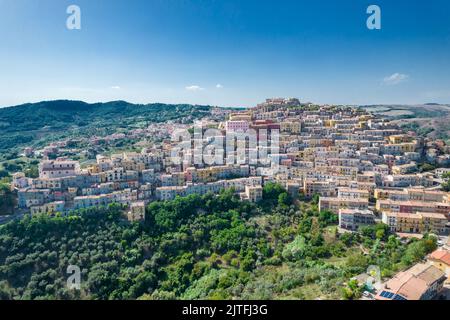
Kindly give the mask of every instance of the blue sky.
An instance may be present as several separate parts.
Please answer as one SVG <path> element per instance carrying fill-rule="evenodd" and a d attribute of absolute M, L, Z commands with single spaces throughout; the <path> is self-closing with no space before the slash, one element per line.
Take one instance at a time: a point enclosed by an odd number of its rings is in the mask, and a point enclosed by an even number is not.
<path fill-rule="evenodd" d="M 399 0 L 322 0 L 312 1 L 212 0 L 0 0 L 0 106 L 5 106 L 51 99 L 76 99 L 90 102 L 120 99 L 138 103 L 160 102 L 210 104 L 224 106 L 252 106 L 268 97 L 283 96 L 321 103 L 353 104 L 450 102 L 450 0 L 413 1 Z M 381 7 L 382 30 L 366 29 L 366 8 L 374 3 Z M 81 30 L 66 29 L 67 7 L 73 3 L 81 8 Z"/>

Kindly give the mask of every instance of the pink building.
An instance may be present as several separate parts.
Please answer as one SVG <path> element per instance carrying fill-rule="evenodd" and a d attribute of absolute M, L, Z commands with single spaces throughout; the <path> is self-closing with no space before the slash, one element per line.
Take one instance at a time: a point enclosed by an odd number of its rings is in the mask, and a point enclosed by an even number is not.
<path fill-rule="evenodd" d="M 249 127 L 249 125 L 248 121 L 237 120 L 235 121 L 227 121 L 226 124 L 226 130 L 232 132 L 244 132 L 248 131 Z"/>

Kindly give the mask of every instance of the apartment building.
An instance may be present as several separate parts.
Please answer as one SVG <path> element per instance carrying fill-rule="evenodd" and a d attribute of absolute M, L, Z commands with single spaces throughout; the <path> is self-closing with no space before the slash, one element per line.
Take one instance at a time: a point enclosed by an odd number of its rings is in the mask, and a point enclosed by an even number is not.
<path fill-rule="evenodd" d="M 397 201 L 406 201 L 411 200 L 415 201 L 432 202 L 445 202 L 448 195 L 448 193 L 440 191 L 431 190 L 427 190 L 422 188 L 413 188 L 391 189 L 383 189 L 377 188 L 374 192 L 374 196 L 378 201 L 378 199 L 382 200 L 387 199 Z"/>
<path fill-rule="evenodd" d="M 124 190 L 117 191 L 110 193 L 91 196 L 78 196 L 73 199 L 73 205 L 74 209 L 82 209 L 92 207 L 105 206 L 111 203 L 120 203 L 130 205 L 133 201 L 137 201 L 137 190 L 126 189 Z"/>
<path fill-rule="evenodd" d="M 38 189 L 27 188 L 18 190 L 18 207 L 23 209 L 32 207 L 33 206 L 39 206 L 49 202 L 51 202 L 55 199 L 54 195 L 50 189 Z"/>
<path fill-rule="evenodd" d="M 361 226 L 365 226 L 375 224 L 375 216 L 372 210 L 367 210 L 343 209 L 339 209 L 339 227 L 345 229 L 354 231 L 358 230 Z"/>
<path fill-rule="evenodd" d="M 47 179 L 37 178 L 31 180 L 31 187 L 35 189 L 45 189 L 60 190 L 62 187 L 63 180 L 60 178 L 51 178 Z"/>
<path fill-rule="evenodd" d="M 292 120 L 290 121 L 284 121 L 280 123 L 280 131 L 281 133 L 298 134 L 301 132 L 301 128 L 302 128 L 301 124 L 302 124 L 300 121 L 296 120 Z"/>
<path fill-rule="evenodd" d="M 338 214 L 340 209 L 366 210 L 368 209 L 368 199 L 361 198 L 355 199 L 350 198 L 328 197 L 320 197 L 319 202 L 319 210 L 321 211 L 325 210 L 329 210 L 337 214 Z"/>
<path fill-rule="evenodd" d="M 57 201 L 53 202 L 45 203 L 44 204 L 36 206 L 32 206 L 30 207 L 30 211 L 32 215 L 43 214 L 50 214 L 61 213 L 65 211 L 65 202 L 63 201 Z"/>
<path fill-rule="evenodd" d="M 222 166 L 211 166 L 206 168 L 198 169 L 194 167 L 190 167 L 186 169 L 184 173 L 185 181 L 189 182 L 198 183 L 205 183 L 217 181 L 221 179 L 241 177 L 248 177 L 250 174 L 250 169 L 249 165 L 224 165 Z"/>
<path fill-rule="evenodd" d="M 244 120 L 234 120 L 232 121 L 227 121 L 225 127 L 227 132 L 246 132 L 249 130 L 250 126 L 249 122 Z"/>
<path fill-rule="evenodd" d="M 245 186 L 245 192 L 240 194 L 242 200 L 246 200 L 254 203 L 259 202 L 263 197 L 263 190 L 262 186 Z"/>
<path fill-rule="evenodd" d="M 391 212 L 382 212 L 382 219 L 383 223 L 387 224 L 392 232 L 407 233 L 425 233 L 427 232 L 442 235 L 449 234 L 446 225 L 448 221 L 445 215 L 437 213 L 421 212 L 413 213 Z"/>
<path fill-rule="evenodd" d="M 336 195 L 340 198 L 360 199 L 369 199 L 370 193 L 369 191 L 365 189 L 361 189 L 344 187 L 339 187 L 338 190 L 338 195 Z"/>
<path fill-rule="evenodd" d="M 417 164 L 415 163 L 408 163 L 406 164 L 398 165 L 394 165 L 392 168 L 392 173 L 395 174 L 407 174 L 412 173 L 418 170 Z"/>
<path fill-rule="evenodd" d="M 303 184 L 303 188 L 302 191 L 305 196 L 309 198 L 311 198 L 316 194 L 317 194 L 324 197 L 333 197 L 337 195 L 337 187 L 335 182 L 331 180 L 324 181 L 320 181 L 316 179 L 305 179 Z"/>
<path fill-rule="evenodd" d="M 426 174 L 403 174 L 399 175 L 384 175 L 381 180 L 380 186 L 386 188 L 398 188 L 416 186 L 430 187 L 434 185 L 433 179 L 432 175 Z"/>
<path fill-rule="evenodd" d="M 219 193 L 221 190 L 233 188 L 237 193 L 244 192 L 246 187 L 256 187 L 262 185 L 262 177 L 250 177 L 246 178 L 243 178 L 227 180 L 222 180 L 214 182 L 208 183 L 189 183 L 184 186 L 158 187 L 155 194 L 158 200 L 171 200 L 177 196 L 184 196 L 192 194 L 196 194 L 203 195 L 209 192 L 215 193 Z"/>
<path fill-rule="evenodd" d="M 80 173 L 80 167 L 78 161 L 62 160 L 42 160 L 39 165 L 39 178 L 44 179 L 48 179 L 64 177 L 74 176 Z"/>
<path fill-rule="evenodd" d="M 412 200 L 404 201 L 398 201 L 386 199 L 384 200 L 377 200 L 376 205 L 376 209 L 381 212 L 386 212 L 409 213 L 422 212 L 437 213 L 444 214 L 448 219 L 450 212 L 450 204 L 441 202 L 416 201 Z"/>
<path fill-rule="evenodd" d="M 23 189 L 27 187 L 28 187 L 30 180 L 29 182 L 29 178 L 27 178 L 23 172 L 18 172 L 13 174 L 11 186 L 14 189 Z"/>

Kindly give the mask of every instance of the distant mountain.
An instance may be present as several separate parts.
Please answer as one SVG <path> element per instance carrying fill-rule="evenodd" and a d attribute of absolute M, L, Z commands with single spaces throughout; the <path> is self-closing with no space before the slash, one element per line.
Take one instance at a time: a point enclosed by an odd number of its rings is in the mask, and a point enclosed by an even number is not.
<path fill-rule="evenodd" d="M 182 104 L 164 104 L 160 103 L 148 104 L 134 104 L 123 101 L 116 101 L 104 103 L 95 103 L 91 104 L 80 101 L 59 100 L 55 101 L 47 101 L 4 108 L 0 108 L 0 151 L 4 152 L 33 142 L 43 137 L 56 133 L 62 135 L 75 128 L 81 133 L 88 132 L 95 134 L 107 133 L 121 127 L 134 124 L 139 121 L 148 123 L 155 122 L 175 121 L 186 122 L 210 114 L 211 106 L 205 106 Z"/>

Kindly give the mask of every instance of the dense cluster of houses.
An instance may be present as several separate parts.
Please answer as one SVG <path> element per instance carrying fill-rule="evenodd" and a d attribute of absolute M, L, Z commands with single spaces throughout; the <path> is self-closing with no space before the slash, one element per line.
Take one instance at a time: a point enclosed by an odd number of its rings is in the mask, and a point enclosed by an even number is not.
<path fill-rule="evenodd" d="M 225 161 L 209 165 L 204 162 L 186 161 L 186 153 L 180 163 L 173 162 L 171 155 L 178 142 L 161 135 L 161 142 L 153 142 L 140 151 L 104 156 L 97 155 L 95 163 L 80 166 L 78 162 L 62 157 L 52 160 L 43 158 L 39 166 L 39 177 L 32 179 L 19 172 L 14 175 L 12 185 L 17 190 L 19 207 L 34 214 L 62 212 L 117 202 L 129 205 L 132 220 L 143 219 L 142 208 L 149 202 L 196 194 L 217 193 L 224 189 L 233 188 L 243 200 L 257 202 L 262 199 L 262 188 L 268 182 L 275 182 L 284 186 L 294 198 L 300 196 L 311 198 L 318 194 L 320 210 L 329 210 L 339 215 L 340 227 L 351 230 L 380 221 L 387 223 L 393 232 L 447 234 L 450 215 L 450 194 L 439 190 L 442 174 L 450 164 L 449 147 L 437 142 L 427 141 L 361 109 L 302 103 L 297 99 L 278 99 L 269 99 L 253 108 L 243 111 L 215 113 L 214 117 L 202 119 L 202 128 L 214 128 L 223 134 L 256 132 L 256 145 L 244 141 L 244 156 L 231 163 L 227 159 L 238 151 L 238 144 L 231 149 L 224 147 L 220 157 Z M 419 164 L 430 159 L 432 153 L 436 165 L 438 160 L 441 168 L 428 172 L 421 172 Z M 250 161 L 252 154 L 264 154 L 270 161 Z M 204 149 L 213 137 L 208 136 L 196 148 Z M 195 133 L 187 144 L 196 146 Z M 277 134 L 276 148 L 270 138 Z M 188 155 L 192 160 L 196 156 L 194 152 Z"/>

